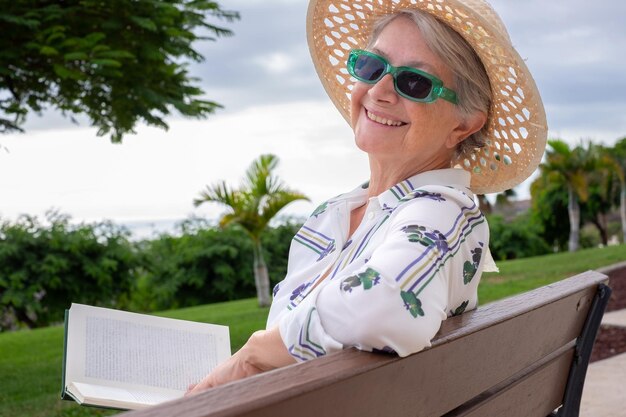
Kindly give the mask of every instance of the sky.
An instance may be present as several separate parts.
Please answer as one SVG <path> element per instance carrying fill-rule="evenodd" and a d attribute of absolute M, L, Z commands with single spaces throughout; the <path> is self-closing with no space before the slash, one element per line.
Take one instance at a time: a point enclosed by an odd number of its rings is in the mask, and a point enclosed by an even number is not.
<path fill-rule="evenodd" d="M 106 219 L 129 225 L 140 235 L 170 228 L 173 223 L 193 215 L 215 220 L 225 209 L 216 204 L 205 204 L 195 209 L 192 202 L 207 185 L 223 180 L 236 187 L 249 164 L 261 153 L 274 153 L 281 159 L 277 172 L 287 185 L 309 196 L 310 202 L 294 202 L 283 211 L 284 215 L 305 217 L 322 201 L 353 188 L 369 178 L 368 158 L 354 146 L 352 132 L 325 94 L 311 62 L 305 34 L 306 0 L 219 0 L 222 9 L 240 11 L 241 20 L 231 23 L 220 22 L 234 31 L 234 36 L 194 45 L 207 60 L 189 65 L 191 75 L 199 78 L 206 97 L 225 106 L 205 120 L 192 120 L 173 115 L 166 120 L 170 127 L 168 131 L 140 125 L 136 135 L 125 136 L 123 144 L 111 144 L 107 137 L 98 137 L 84 117 L 77 125 L 53 111 L 30 115 L 25 126 L 26 133 L 0 136 L 0 218 L 13 220 L 23 213 L 42 217 L 47 210 L 54 209 L 71 216 L 75 222 L 92 222 Z M 600 0 L 592 3 L 581 0 L 491 0 L 491 4 L 502 17 L 513 43 L 536 79 L 547 114 L 550 138 L 561 138 L 574 145 L 584 138 L 609 145 L 626 135 L 626 25 L 622 22 L 626 12 L 626 1 Z M 528 197 L 528 181 L 516 189 L 520 198 Z"/>

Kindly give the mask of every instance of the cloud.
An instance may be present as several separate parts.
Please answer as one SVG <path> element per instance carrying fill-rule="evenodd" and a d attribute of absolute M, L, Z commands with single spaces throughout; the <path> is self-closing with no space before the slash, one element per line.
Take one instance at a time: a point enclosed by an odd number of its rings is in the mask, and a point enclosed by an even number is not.
<path fill-rule="evenodd" d="M 296 61 L 292 57 L 285 53 L 279 52 L 275 52 L 270 54 L 257 57 L 254 61 L 262 68 L 267 72 L 280 75 L 291 72 L 297 65 Z"/>
<path fill-rule="evenodd" d="M 92 220 L 105 217 L 128 221 L 181 218 L 191 214 L 214 217 L 224 210 L 211 203 L 195 210 L 191 202 L 205 186 L 223 180 L 236 187 L 249 164 L 261 153 L 275 153 L 281 160 L 278 173 L 288 185 L 310 196 L 312 203 L 301 202 L 289 207 L 286 213 L 306 215 L 323 200 L 352 188 L 368 178 L 366 157 L 354 147 L 350 129 L 337 111 L 325 102 L 303 101 L 284 104 L 257 106 L 206 121 L 175 120 L 167 133 L 156 128 L 140 127 L 136 136 L 129 137 L 123 145 L 112 145 L 104 138 L 95 138 L 95 129 L 84 128 L 34 132 L 26 136 L 10 135 L 3 138 L 3 143 L 12 153 L 0 153 L 0 216 L 13 218 L 22 213 L 41 214 L 53 206 L 78 218 Z"/>
<path fill-rule="evenodd" d="M 351 131 L 329 100 L 319 81 L 310 58 L 305 33 L 306 0 L 232 0 L 221 4 L 224 8 L 241 11 L 242 20 L 231 23 L 220 22 L 234 30 L 234 36 L 196 44 L 197 49 L 207 58 L 204 62 L 190 64 L 191 75 L 197 77 L 208 98 L 226 106 L 204 121 L 186 120 L 176 116 L 168 118 L 169 132 L 140 125 L 137 136 L 128 136 L 122 146 L 111 145 L 106 138 L 98 138 L 83 117 L 78 128 L 55 112 L 46 112 L 43 117 L 31 116 L 26 126 L 27 134 L 0 137 L 0 144 L 9 148 L 10 153 L 0 152 L 0 214 L 5 216 L 23 212 L 36 214 L 54 205 L 78 218 L 153 219 L 181 218 L 191 213 L 213 217 L 223 210 L 213 204 L 194 209 L 190 202 L 205 185 L 224 178 L 235 186 L 250 162 L 261 153 L 272 152 L 281 158 L 279 173 L 289 185 L 309 195 L 314 202 L 289 205 L 288 213 L 307 214 L 322 200 L 350 189 L 368 177 L 367 157 L 354 148 Z M 574 144 L 581 138 L 591 138 L 609 144 L 626 134 L 626 80 L 624 76 L 626 35 L 623 18 L 626 13 L 626 2 L 611 0 L 593 3 L 583 0 L 491 0 L 505 23 L 515 46 L 533 73 L 544 101 L 551 137 L 560 137 Z"/>

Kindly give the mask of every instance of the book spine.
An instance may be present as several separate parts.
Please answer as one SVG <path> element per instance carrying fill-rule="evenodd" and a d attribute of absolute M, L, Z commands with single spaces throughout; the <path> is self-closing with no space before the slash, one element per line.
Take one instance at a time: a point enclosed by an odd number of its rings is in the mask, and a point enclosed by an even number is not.
<path fill-rule="evenodd" d="M 66 308 L 64 318 L 64 341 L 63 348 L 62 371 L 62 380 L 61 399 L 65 400 L 69 400 L 71 401 L 75 399 L 69 395 L 66 389 L 66 379 L 65 381 L 66 372 L 67 348 L 68 338 L 69 310 Z"/>

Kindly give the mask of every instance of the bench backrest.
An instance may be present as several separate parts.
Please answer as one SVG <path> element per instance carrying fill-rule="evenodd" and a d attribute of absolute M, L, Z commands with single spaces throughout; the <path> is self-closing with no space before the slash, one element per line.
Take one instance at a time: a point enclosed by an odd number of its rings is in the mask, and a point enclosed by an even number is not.
<path fill-rule="evenodd" d="M 349 349 L 317 359 L 276 370 L 210 390 L 201 394 L 144 410 L 127 413 L 126 417 L 145 417 L 290 416 L 442 416 L 497 416 L 544 417 L 562 404 L 576 344 L 599 286 L 607 281 L 607 276 L 596 272 L 589 272 L 513 297 L 482 306 L 476 310 L 446 320 L 430 348 L 405 358 L 381 354 L 375 354 Z"/>

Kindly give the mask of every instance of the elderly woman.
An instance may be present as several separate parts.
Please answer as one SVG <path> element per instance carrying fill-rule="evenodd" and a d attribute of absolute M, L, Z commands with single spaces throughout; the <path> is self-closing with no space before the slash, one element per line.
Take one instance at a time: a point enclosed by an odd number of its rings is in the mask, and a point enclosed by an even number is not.
<path fill-rule="evenodd" d="M 268 370 L 352 347 L 369 351 L 384 351 L 406 356 L 426 348 L 446 318 L 477 307 L 477 288 L 482 271 L 491 263 L 488 225 L 475 202 L 474 193 L 500 192 L 523 181 L 537 167 L 546 144 L 545 116 L 537 89 L 521 57 L 515 52 L 499 17 L 483 0 L 402 0 L 398 1 L 312 0 L 309 8 L 308 39 L 314 63 L 329 96 L 353 128 L 356 146 L 369 155 L 370 180 L 349 193 L 338 195 L 317 208 L 292 241 L 287 277 L 276 286 L 266 330 L 254 333 L 244 347 L 192 389 L 191 393 Z"/>

